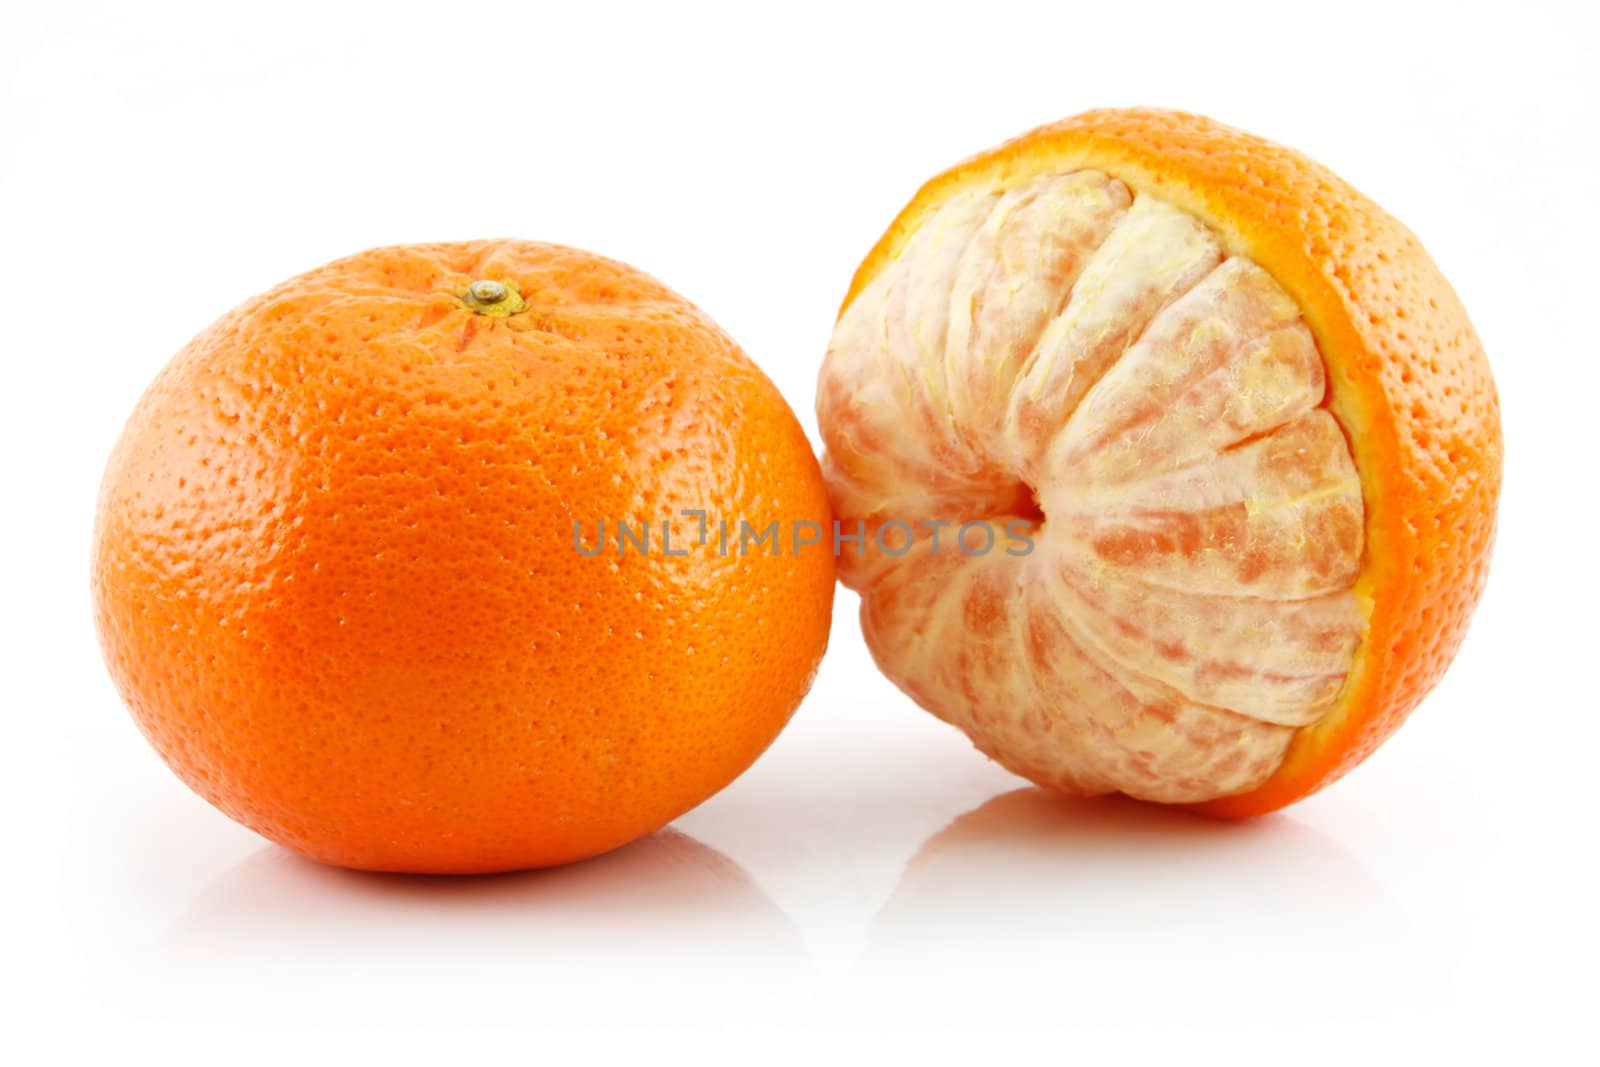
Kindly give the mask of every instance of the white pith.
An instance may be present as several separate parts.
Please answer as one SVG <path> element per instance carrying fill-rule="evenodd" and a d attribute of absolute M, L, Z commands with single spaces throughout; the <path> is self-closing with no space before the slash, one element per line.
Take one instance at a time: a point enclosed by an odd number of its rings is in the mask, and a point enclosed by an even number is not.
<path fill-rule="evenodd" d="M 1081 171 L 1035 179 L 1003 192 L 965 191 L 942 203 L 851 303 L 835 328 L 818 390 L 830 488 L 840 522 L 899 520 L 918 530 L 915 546 L 898 557 L 872 548 L 841 558 L 845 581 L 863 593 L 862 625 L 877 661 L 902 688 L 1011 768 L 1076 793 L 1120 792 L 1167 802 L 1193 802 L 1252 789 L 1280 766 L 1293 733 L 1329 712 L 1353 666 L 1365 622 L 1354 588 L 1362 556 L 1363 503 L 1348 441 L 1324 404 L 1324 363 L 1293 299 L 1248 258 L 1227 255 L 1203 222 L 1099 172 Z M 966 555 L 921 522 L 1030 517 L 1038 509 L 1031 553 Z"/>

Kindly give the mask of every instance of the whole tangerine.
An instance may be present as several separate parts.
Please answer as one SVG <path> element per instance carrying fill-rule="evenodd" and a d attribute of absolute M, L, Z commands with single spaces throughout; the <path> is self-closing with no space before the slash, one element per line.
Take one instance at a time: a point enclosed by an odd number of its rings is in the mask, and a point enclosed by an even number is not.
<path fill-rule="evenodd" d="M 108 462 L 94 536 L 92 579 L 98 629 L 112 676 L 143 733 L 182 780 L 228 815 L 278 843 L 321 861 L 367 870 L 482 873 L 557 864 L 596 855 L 657 829 L 730 783 L 773 741 L 808 689 L 826 645 L 835 575 L 825 551 L 721 550 L 711 531 L 724 523 L 829 523 L 825 486 L 806 436 L 775 387 L 705 313 L 630 266 L 570 248 L 515 240 L 377 248 L 297 276 L 225 315 L 175 356 L 140 401 Z"/>

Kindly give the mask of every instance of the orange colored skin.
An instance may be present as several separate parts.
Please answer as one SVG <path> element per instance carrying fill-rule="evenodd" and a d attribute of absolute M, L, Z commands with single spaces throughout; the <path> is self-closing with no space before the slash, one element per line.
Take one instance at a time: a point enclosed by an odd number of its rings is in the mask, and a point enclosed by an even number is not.
<path fill-rule="evenodd" d="M 1337 707 L 1321 721 L 1300 731 L 1274 777 L 1252 791 L 1194 806 L 1221 818 L 1251 816 L 1282 808 L 1340 778 L 1386 740 L 1437 682 L 1457 651 L 1486 580 L 1501 480 L 1502 446 L 1497 395 L 1487 360 L 1462 305 L 1414 235 L 1332 172 L 1298 152 L 1199 116 L 1159 109 L 1092 111 L 1043 127 L 956 166 L 924 185 L 859 267 L 844 303 L 846 308 L 933 209 L 957 191 L 974 187 L 998 189 L 1045 174 L 1092 167 L 1187 211 L 1219 232 L 1229 253 L 1248 256 L 1275 277 L 1301 308 L 1329 368 L 1329 407 L 1346 431 L 1362 481 L 1366 518 L 1366 555 L 1357 591 L 1371 602 L 1370 622 L 1358 661 Z"/>
<path fill-rule="evenodd" d="M 764 524 L 829 520 L 825 488 L 808 440 L 774 386 L 703 313 L 650 278 L 622 264 L 559 246 L 502 241 L 381 248 L 313 270 L 241 306 L 194 339 L 161 374 L 138 405 L 108 465 L 94 539 L 93 588 L 100 634 L 111 673 L 143 732 L 188 785 L 238 821 L 307 856 L 348 867 L 419 872 L 485 872 L 556 864 L 596 855 L 656 829 L 724 787 L 769 746 L 810 685 L 827 639 L 835 569 L 827 551 L 720 557 L 695 543 L 699 524 L 680 508 Z M 493 319 L 462 306 L 459 295 L 476 278 L 515 281 L 528 309 Z M 653 522 L 652 554 L 615 553 L 615 520 Z M 574 520 L 590 546 L 603 518 L 609 549 L 592 559 L 574 550 Z M 674 552 L 660 552 L 660 520 L 673 516 Z"/>

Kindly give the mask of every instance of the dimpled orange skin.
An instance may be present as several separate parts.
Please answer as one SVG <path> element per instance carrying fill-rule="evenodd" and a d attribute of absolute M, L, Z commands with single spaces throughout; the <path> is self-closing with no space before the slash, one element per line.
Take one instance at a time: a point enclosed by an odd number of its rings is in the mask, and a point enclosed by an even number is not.
<path fill-rule="evenodd" d="M 1323 788 L 1353 768 L 1387 738 L 1436 684 L 1458 649 L 1486 580 L 1501 481 L 1502 445 L 1497 394 L 1482 346 L 1458 298 L 1412 233 L 1337 175 L 1300 153 L 1201 116 L 1154 108 L 1089 111 L 1028 133 L 952 168 L 924 185 L 859 267 L 843 305 L 847 307 L 929 214 L 955 192 L 974 187 L 1001 188 L 1041 175 L 1085 168 L 1099 170 L 1190 213 L 1218 231 L 1228 252 L 1249 257 L 1272 275 L 1297 302 L 1327 364 L 1331 410 L 1347 434 L 1364 489 L 1366 552 L 1357 591 L 1372 605 L 1368 630 L 1340 701 L 1324 719 L 1299 731 L 1277 773 L 1252 791 L 1192 806 L 1220 818 L 1270 813 Z"/>
<path fill-rule="evenodd" d="M 377 249 L 316 269 L 240 306 L 188 344 L 140 401 L 107 467 L 93 543 L 93 591 L 101 640 L 113 678 L 147 738 L 187 784 L 230 816 L 286 847 L 334 865 L 408 872 L 487 872 L 557 864 L 596 855 L 657 829 L 728 784 L 776 738 L 810 685 L 827 640 L 835 571 L 828 552 L 721 554 L 701 546 L 691 508 L 753 524 L 830 521 L 825 489 L 809 442 L 775 387 L 701 311 L 634 268 L 569 248 L 525 242 L 490 241 Z M 460 296 L 477 278 L 515 283 L 527 308 L 506 318 L 477 313 Z M 652 521 L 651 553 L 615 553 L 614 521 Z M 574 550 L 574 521 L 592 550 L 597 520 L 606 521 L 607 550 L 591 558 Z M 673 553 L 662 552 L 660 522 L 672 515 Z"/>

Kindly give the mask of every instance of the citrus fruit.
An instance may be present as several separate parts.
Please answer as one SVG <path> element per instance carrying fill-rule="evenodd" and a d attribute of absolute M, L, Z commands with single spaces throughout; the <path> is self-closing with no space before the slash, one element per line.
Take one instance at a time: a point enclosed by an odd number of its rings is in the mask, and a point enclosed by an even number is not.
<path fill-rule="evenodd" d="M 923 186 L 860 266 L 843 305 L 819 380 L 818 410 L 835 521 L 868 534 L 840 558 L 841 580 L 861 593 L 862 628 L 880 668 L 924 707 L 965 731 L 982 751 L 1033 781 L 1075 794 L 1118 792 L 1232 817 L 1273 811 L 1335 780 L 1384 741 L 1438 679 L 1457 649 L 1485 580 L 1500 484 L 1501 446 L 1496 391 L 1480 344 L 1457 298 L 1412 234 L 1333 173 L 1298 153 L 1199 116 L 1143 109 L 1094 111 L 1039 129 L 954 167 Z"/>
<path fill-rule="evenodd" d="M 808 688 L 826 644 L 834 580 L 832 555 L 772 543 L 743 553 L 717 544 L 720 523 L 829 522 L 825 485 L 804 433 L 774 386 L 704 313 L 640 271 L 581 251 L 532 242 L 489 241 L 381 248 L 297 276 L 225 315 L 178 354 L 141 399 L 109 461 L 99 503 L 91 569 L 98 626 L 111 674 L 144 734 L 183 780 L 231 817 L 301 854 L 352 868 L 422 872 L 483 872 L 557 864 L 601 853 L 658 828 L 728 784 L 772 742 Z"/>

